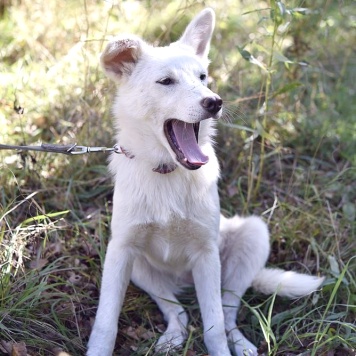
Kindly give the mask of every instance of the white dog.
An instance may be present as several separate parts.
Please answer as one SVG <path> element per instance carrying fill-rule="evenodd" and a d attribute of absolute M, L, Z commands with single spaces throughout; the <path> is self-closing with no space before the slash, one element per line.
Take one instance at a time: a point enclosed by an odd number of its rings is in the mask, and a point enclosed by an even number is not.
<path fill-rule="evenodd" d="M 118 83 L 118 91 L 113 110 L 117 127 L 117 140 L 126 155 L 112 154 L 110 168 L 115 177 L 115 185 L 112 224 L 112 237 L 109 243 L 103 273 L 100 301 L 87 352 L 89 356 L 112 356 L 118 327 L 118 320 L 127 287 L 130 280 L 149 294 L 157 303 L 167 322 L 167 329 L 157 342 L 156 351 L 165 353 L 182 346 L 187 334 L 188 316 L 175 297 L 184 286 L 195 285 L 204 325 L 204 340 L 210 356 L 231 356 L 229 348 L 238 355 L 257 355 L 257 348 L 245 338 L 237 327 L 236 320 L 241 298 L 250 285 L 264 293 L 293 297 L 305 295 L 318 288 L 323 279 L 296 273 L 264 268 L 269 254 L 269 236 L 266 224 L 258 217 L 241 218 L 236 216 L 230 219 L 220 216 L 217 183 L 219 176 L 219 166 L 213 147 L 214 123 L 221 115 L 222 99 L 207 88 L 208 53 L 215 20 L 214 11 L 206 8 L 189 24 L 181 38 L 167 47 L 154 47 L 133 36 L 117 38 L 109 43 L 101 57 L 101 63 L 107 75 Z"/>

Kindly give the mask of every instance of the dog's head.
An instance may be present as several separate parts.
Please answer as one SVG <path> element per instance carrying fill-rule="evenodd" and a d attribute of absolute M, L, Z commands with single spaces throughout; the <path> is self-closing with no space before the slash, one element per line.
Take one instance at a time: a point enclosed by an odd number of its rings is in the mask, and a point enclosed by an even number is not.
<path fill-rule="evenodd" d="M 115 108 L 120 112 L 120 116 L 130 117 L 129 126 L 140 125 L 140 129 L 155 135 L 159 142 L 169 153 L 172 159 L 179 162 L 183 167 L 192 170 L 197 169 L 207 163 L 209 158 L 201 151 L 201 146 L 207 139 L 208 132 L 201 129 L 209 124 L 205 120 L 216 119 L 220 117 L 222 109 L 222 99 L 207 88 L 207 79 L 208 55 L 212 33 L 214 28 L 215 18 L 214 11 L 208 8 L 196 16 L 188 26 L 179 40 L 166 47 L 152 47 L 138 37 L 128 36 L 117 38 L 110 42 L 101 56 L 101 63 L 107 75 L 119 84 L 119 91 Z"/>

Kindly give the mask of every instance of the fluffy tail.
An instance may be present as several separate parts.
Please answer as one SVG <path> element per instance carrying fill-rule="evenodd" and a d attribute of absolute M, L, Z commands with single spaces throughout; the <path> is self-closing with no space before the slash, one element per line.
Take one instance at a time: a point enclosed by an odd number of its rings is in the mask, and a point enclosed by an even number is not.
<path fill-rule="evenodd" d="M 264 268 L 258 273 L 251 286 L 256 290 L 265 294 L 272 294 L 276 292 L 280 296 L 285 296 L 291 298 L 297 298 L 309 294 L 318 289 L 324 280 L 324 277 L 311 276 L 290 271 L 285 271 L 281 269 L 274 269 Z"/>

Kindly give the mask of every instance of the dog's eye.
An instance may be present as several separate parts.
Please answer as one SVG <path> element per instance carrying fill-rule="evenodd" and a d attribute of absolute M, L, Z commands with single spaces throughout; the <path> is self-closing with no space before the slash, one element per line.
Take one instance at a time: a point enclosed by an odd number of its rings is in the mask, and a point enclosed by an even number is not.
<path fill-rule="evenodd" d="M 174 80 L 168 77 L 161 79 L 156 82 L 163 85 L 170 85 L 174 83 Z"/>
<path fill-rule="evenodd" d="M 203 81 L 205 81 L 207 76 L 205 75 L 207 74 L 202 73 L 200 76 L 200 80 Z"/>

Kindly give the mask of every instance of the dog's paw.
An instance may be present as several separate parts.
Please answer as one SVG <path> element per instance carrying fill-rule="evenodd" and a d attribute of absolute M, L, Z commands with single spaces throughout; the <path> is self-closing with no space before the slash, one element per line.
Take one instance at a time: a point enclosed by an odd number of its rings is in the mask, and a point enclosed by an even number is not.
<path fill-rule="evenodd" d="M 228 335 L 228 339 L 230 347 L 233 351 L 236 356 L 257 356 L 258 352 L 256 346 L 252 344 L 249 340 L 245 338 L 243 334 L 236 328 L 236 329 L 231 330 Z"/>
<path fill-rule="evenodd" d="M 159 353 L 165 353 L 182 348 L 184 342 L 186 338 L 186 335 L 179 330 L 174 331 L 166 332 L 159 338 L 159 339 L 155 347 L 155 351 Z"/>
<path fill-rule="evenodd" d="M 239 345 L 235 345 L 233 348 L 234 352 L 236 356 L 256 356 L 258 355 L 257 350 L 255 347 L 251 348 L 247 348 Z"/>

